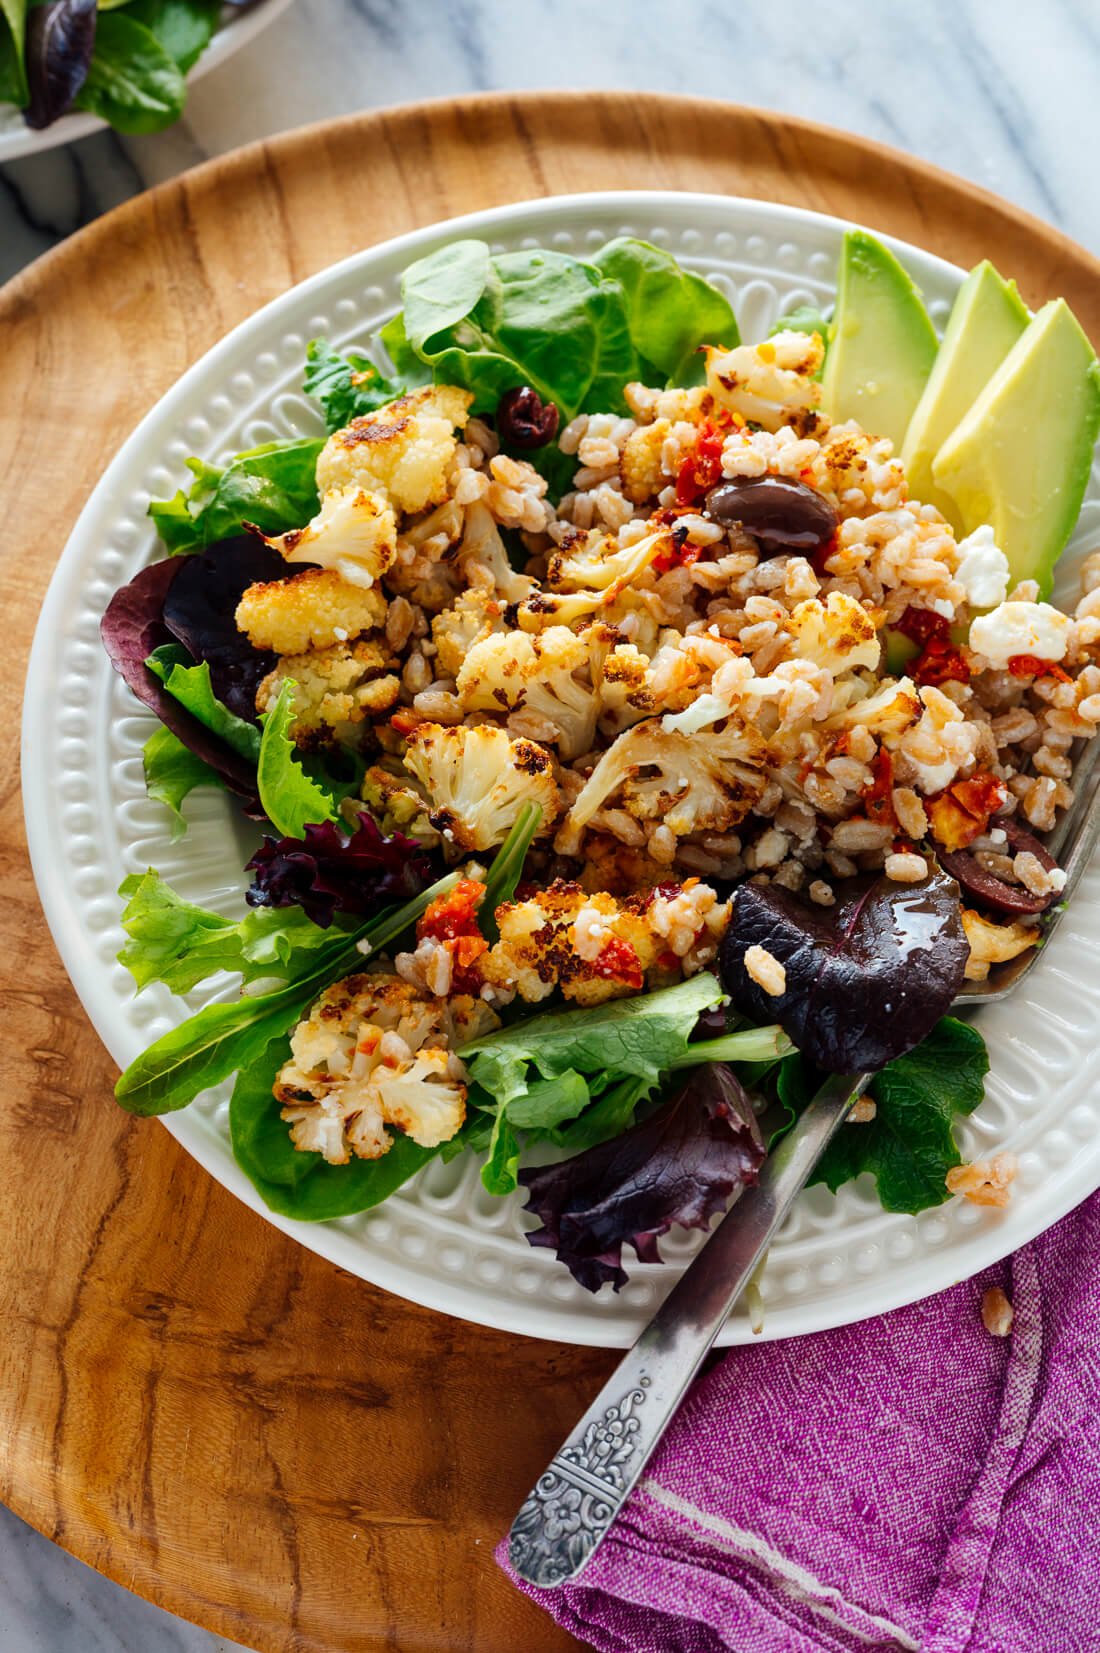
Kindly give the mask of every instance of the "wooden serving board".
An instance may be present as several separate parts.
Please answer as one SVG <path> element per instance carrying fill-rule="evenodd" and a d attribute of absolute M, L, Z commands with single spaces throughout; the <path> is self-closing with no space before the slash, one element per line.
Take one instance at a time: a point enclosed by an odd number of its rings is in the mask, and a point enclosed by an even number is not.
<path fill-rule="evenodd" d="M 915 241 L 966 266 L 989 255 L 1036 301 L 1063 292 L 1095 336 L 1100 332 L 1100 267 L 1063 237 L 966 184 L 883 148 L 794 120 L 698 100 L 584 93 L 470 98 L 369 114 L 291 134 L 214 161 L 114 211 L 41 260 L 0 292 L 5 392 L 0 402 L 0 599 L 5 649 L 0 710 L 0 1499 L 86 1562 L 172 1610 L 266 1653 L 554 1652 L 576 1644 L 506 1583 L 491 1553 L 533 1477 L 609 1371 L 615 1356 L 488 1333 L 401 1302 L 298 1248 L 212 1182 L 155 1122 L 134 1122 L 112 1104 L 113 1070 L 64 975 L 41 917 L 27 864 L 18 783 L 17 727 L 24 665 L 43 590 L 82 502 L 122 439 L 183 370 L 230 328 L 289 286 L 371 241 L 503 201 L 564 192 L 630 187 L 707 190 L 774 199 L 835 213 Z"/>

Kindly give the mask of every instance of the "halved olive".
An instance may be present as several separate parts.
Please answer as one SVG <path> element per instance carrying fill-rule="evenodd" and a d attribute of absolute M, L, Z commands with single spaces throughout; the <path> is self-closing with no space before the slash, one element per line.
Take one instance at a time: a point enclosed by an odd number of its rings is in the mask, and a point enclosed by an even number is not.
<path fill-rule="evenodd" d="M 557 432 L 559 421 L 558 408 L 552 402 L 544 404 L 535 390 L 527 385 L 508 391 L 501 397 L 496 410 L 497 429 L 503 443 L 507 446 L 523 449 L 534 449 L 545 445 L 551 441 Z"/>
<path fill-rule="evenodd" d="M 1045 911 L 1060 894 L 1053 890 L 1044 895 L 1036 895 L 1022 885 L 1010 884 L 984 868 L 973 852 L 965 850 L 953 852 L 940 850 L 937 855 L 943 867 L 959 884 L 964 893 L 983 906 L 1004 915 L 1034 915 Z M 1046 872 L 1056 870 L 1057 863 L 1039 839 L 1011 819 L 992 820 L 991 827 L 1005 832 L 1007 853 L 1031 852 Z"/>
<path fill-rule="evenodd" d="M 780 476 L 768 475 L 754 478 L 737 478 L 718 484 L 706 496 L 705 507 L 708 515 L 725 525 L 739 525 L 759 542 L 763 555 L 770 556 L 795 551 L 810 553 L 827 544 L 836 531 L 840 519 L 833 506 L 815 489 L 801 482 Z"/>

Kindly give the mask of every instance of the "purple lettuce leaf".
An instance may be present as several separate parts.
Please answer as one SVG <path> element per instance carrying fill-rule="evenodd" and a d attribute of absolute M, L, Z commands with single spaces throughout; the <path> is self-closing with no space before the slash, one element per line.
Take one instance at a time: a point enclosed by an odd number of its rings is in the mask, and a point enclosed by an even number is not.
<path fill-rule="evenodd" d="M 51 0 L 47 3 L 32 9 L 27 17 L 25 56 L 29 101 L 25 114 L 26 124 L 36 130 L 44 129 L 68 112 L 87 78 L 95 46 L 97 19 L 96 0 Z"/>
<path fill-rule="evenodd" d="M 594 1292 L 610 1281 L 617 1292 L 628 1278 L 621 1261 L 622 1244 L 631 1244 L 642 1262 L 661 1262 L 656 1241 L 674 1225 L 702 1229 L 746 1185 L 755 1181 L 766 1151 L 749 1099 L 730 1068 L 720 1064 L 700 1065 L 655 1113 L 616 1137 L 557 1164 L 520 1172 L 519 1181 L 528 1189 L 528 1207 L 544 1225 L 526 1236 L 533 1246 L 550 1247 L 584 1288 Z"/>
<path fill-rule="evenodd" d="M 760 1022 L 778 1020 L 806 1057 L 825 1071 L 851 1073 L 878 1070 L 919 1043 L 946 1012 L 962 984 L 969 950 L 962 924 L 957 883 L 937 869 L 917 885 L 900 885 L 882 877 L 866 877 L 838 883 L 834 908 L 811 907 L 778 885 L 742 884 L 737 891 L 720 961 L 723 981 L 737 1011 Z M 786 988 L 781 996 L 767 995 L 745 970 L 745 954 L 754 944 L 765 948 L 786 968 Z"/>
<path fill-rule="evenodd" d="M 423 890 L 436 876 L 420 845 L 398 833 L 386 836 L 367 812 L 360 812 L 358 829 L 348 835 L 331 821 L 306 826 L 303 838 L 265 838 L 263 846 L 246 866 L 256 874 L 245 898 L 251 907 L 286 907 L 299 904 L 311 920 L 323 929 L 331 925 L 336 912 L 369 916 L 391 900 L 405 901 Z"/>
<path fill-rule="evenodd" d="M 291 569 L 280 554 L 255 535 L 244 535 L 227 539 L 205 551 L 174 560 L 182 564 L 164 599 L 163 620 L 171 634 L 200 662 L 209 663 L 213 693 L 237 716 L 254 722 L 256 717 L 255 696 L 260 682 L 275 667 L 275 654 L 253 648 L 235 624 L 235 611 L 245 591 L 253 584 L 279 580 L 300 569 Z"/>
<path fill-rule="evenodd" d="M 256 767 L 228 745 L 181 705 L 144 663 L 156 648 L 177 640 L 164 622 L 164 605 L 171 588 L 186 564 L 185 558 L 170 558 L 145 568 L 114 595 L 101 621 L 101 639 L 113 665 L 133 692 L 194 753 L 216 771 L 228 787 L 251 802 L 256 798 Z"/>

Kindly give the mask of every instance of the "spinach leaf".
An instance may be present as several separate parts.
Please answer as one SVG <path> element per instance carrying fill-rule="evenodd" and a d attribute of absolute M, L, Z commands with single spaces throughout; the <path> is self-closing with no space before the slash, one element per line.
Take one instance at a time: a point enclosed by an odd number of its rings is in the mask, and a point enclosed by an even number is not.
<path fill-rule="evenodd" d="M 186 95 L 185 79 L 178 65 L 150 30 L 127 12 L 109 11 L 99 14 L 94 52 L 85 82 L 75 98 L 75 106 L 105 120 L 118 131 L 132 136 L 160 131 L 177 120 L 182 111 Z"/>
<path fill-rule="evenodd" d="M 700 348 L 705 345 L 736 347 L 741 341 L 733 310 L 725 297 L 700 276 L 683 269 L 671 255 L 643 241 L 622 236 L 611 241 L 592 256 L 592 265 L 619 283 L 624 293 L 631 340 L 640 357 L 655 367 L 668 385 L 697 385 L 705 382 L 705 363 Z"/>
<path fill-rule="evenodd" d="M 378 1160 L 353 1159 L 346 1165 L 330 1165 L 318 1154 L 296 1149 L 272 1092 L 278 1072 L 290 1053 L 287 1040 L 273 1041 L 251 1067 L 237 1078 L 230 1104 L 230 1131 L 234 1156 L 272 1211 L 302 1220 L 323 1221 L 355 1213 L 377 1205 L 442 1151 L 438 1148 L 423 1148 L 396 1131 L 390 1149 Z"/>
<path fill-rule="evenodd" d="M 21 107 L 26 105 L 29 97 L 25 61 L 27 0 L 0 0 L 0 100 L 13 102 Z"/>
<path fill-rule="evenodd" d="M 126 9 L 126 16 L 148 29 L 185 76 L 193 67 L 207 46 L 217 26 L 220 12 L 220 0 L 131 0 Z"/>
<path fill-rule="evenodd" d="M 404 387 L 400 383 L 387 379 L 366 355 L 351 351 L 341 354 L 322 338 L 312 340 L 307 348 L 307 365 L 303 385 L 305 392 L 320 404 L 330 433 L 342 428 L 353 420 L 377 409 L 401 394 Z"/>
<path fill-rule="evenodd" d="M 305 524 L 318 511 L 319 501 L 315 478 L 316 460 L 324 444 L 322 440 L 299 438 L 264 445 L 236 456 L 227 467 L 212 466 L 194 457 L 187 462 L 196 479 L 188 492 L 181 490 L 171 500 L 153 502 L 148 510 L 168 550 L 173 554 L 199 549 L 239 534 L 247 522 L 271 536 Z"/>
<path fill-rule="evenodd" d="M 347 931 L 320 929 L 299 910 L 252 909 L 238 922 L 184 900 L 152 869 L 143 875 L 131 875 L 121 884 L 119 892 L 127 901 L 120 920 L 129 938 L 118 954 L 118 961 L 131 973 L 139 992 L 153 982 L 161 982 L 177 994 L 184 994 L 209 977 L 222 971 L 241 975 L 246 984 L 279 976 L 290 980 L 317 967 L 330 952 L 334 956 L 346 949 Z"/>
<path fill-rule="evenodd" d="M 168 808 L 172 815 L 171 836 L 173 843 L 185 834 L 188 825 L 180 807 L 191 791 L 204 786 L 225 787 L 221 777 L 166 727 L 162 726 L 155 730 L 143 748 L 143 767 L 148 795 Z"/>
<path fill-rule="evenodd" d="M 950 1196 L 945 1181 L 948 1170 L 962 1162 L 953 1131 L 954 1116 L 971 1114 L 982 1101 L 989 1059 L 983 1039 L 974 1026 L 946 1017 L 919 1046 L 889 1064 L 874 1079 L 871 1090 L 877 1107 L 874 1119 L 864 1124 L 842 1126 L 829 1145 L 811 1181 L 824 1183 L 833 1191 L 865 1170 L 875 1178 L 880 1201 L 887 1211 L 913 1213 L 944 1203 Z"/>
<path fill-rule="evenodd" d="M 405 270 L 401 284 L 405 335 L 413 351 L 422 352 L 429 340 L 468 317 L 494 279 L 494 268 L 488 245 L 474 238 L 450 243 L 417 261 Z"/>
<path fill-rule="evenodd" d="M 338 940 L 327 939 L 318 954 L 319 962 L 282 987 L 233 1002 L 211 1004 L 157 1040 L 124 1071 L 116 1087 L 116 1099 L 128 1111 L 145 1116 L 164 1114 L 187 1106 L 198 1094 L 249 1066 L 261 1056 L 271 1042 L 289 1032 L 303 1012 L 328 985 L 362 966 L 363 956 L 355 943 L 367 940 L 377 952 L 410 928 L 434 898 L 454 887 L 457 874 L 440 881 L 401 908 L 385 914 Z"/>
<path fill-rule="evenodd" d="M 264 716 L 258 755 L 257 782 L 259 796 L 265 812 L 282 837 L 301 839 L 308 825 L 333 819 L 336 813 L 333 797 L 308 777 L 295 757 L 296 747 L 289 734 L 294 715 L 294 681 L 287 678 L 282 684 L 276 703 Z"/>
<path fill-rule="evenodd" d="M 188 656 L 179 644 L 159 646 L 145 661 L 146 666 L 161 681 L 168 692 L 209 730 L 241 756 L 254 764 L 258 762 L 262 745 L 260 731 L 255 725 L 236 716 L 213 694 L 210 663 L 205 661 L 199 665 L 187 664 Z"/>
<path fill-rule="evenodd" d="M 552 250 L 532 249 L 499 255 L 491 261 L 492 275 L 471 308 L 442 327 L 433 325 L 439 316 L 453 315 L 467 303 L 475 287 L 473 254 L 462 254 L 460 284 L 449 307 L 440 289 L 442 253 L 436 253 L 407 270 L 402 291 L 419 297 L 414 311 L 416 332 L 405 314 L 400 330 L 388 325 L 381 335 L 400 372 L 404 356 L 410 350 L 430 366 L 436 382 L 460 384 L 474 393 L 474 411 L 492 413 L 505 390 L 529 384 L 544 402 L 555 402 L 565 423 L 582 410 L 623 409 L 623 385 L 640 374 L 642 362 L 630 338 L 621 286 L 588 265 Z"/>

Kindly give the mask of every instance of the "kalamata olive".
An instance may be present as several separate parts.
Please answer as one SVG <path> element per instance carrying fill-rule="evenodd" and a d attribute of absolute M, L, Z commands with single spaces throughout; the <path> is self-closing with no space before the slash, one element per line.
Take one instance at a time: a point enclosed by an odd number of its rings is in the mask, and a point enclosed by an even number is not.
<path fill-rule="evenodd" d="M 835 510 L 818 491 L 801 482 L 780 476 L 767 475 L 755 478 L 738 478 L 720 483 L 707 494 L 705 503 L 707 514 L 725 525 L 738 524 L 758 541 L 765 557 L 792 551 L 812 552 L 827 544 L 836 531 L 839 519 Z"/>
<path fill-rule="evenodd" d="M 1060 893 L 1053 890 L 1044 895 L 1036 895 L 1022 885 L 1008 883 L 983 867 L 973 852 L 967 850 L 952 852 L 941 850 L 937 854 L 943 867 L 959 884 L 964 893 L 982 905 L 998 913 L 1008 915 L 1034 915 L 1045 911 Z M 991 821 L 991 828 L 1003 830 L 1006 838 L 1005 853 L 1031 852 L 1046 872 L 1054 871 L 1058 864 L 1037 838 L 1010 818 Z"/>
<path fill-rule="evenodd" d="M 497 430 L 504 445 L 524 449 L 536 449 L 549 443 L 557 433 L 560 413 L 553 403 L 544 403 L 532 387 L 525 386 L 508 391 L 501 397 L 496 410 Z"/>

